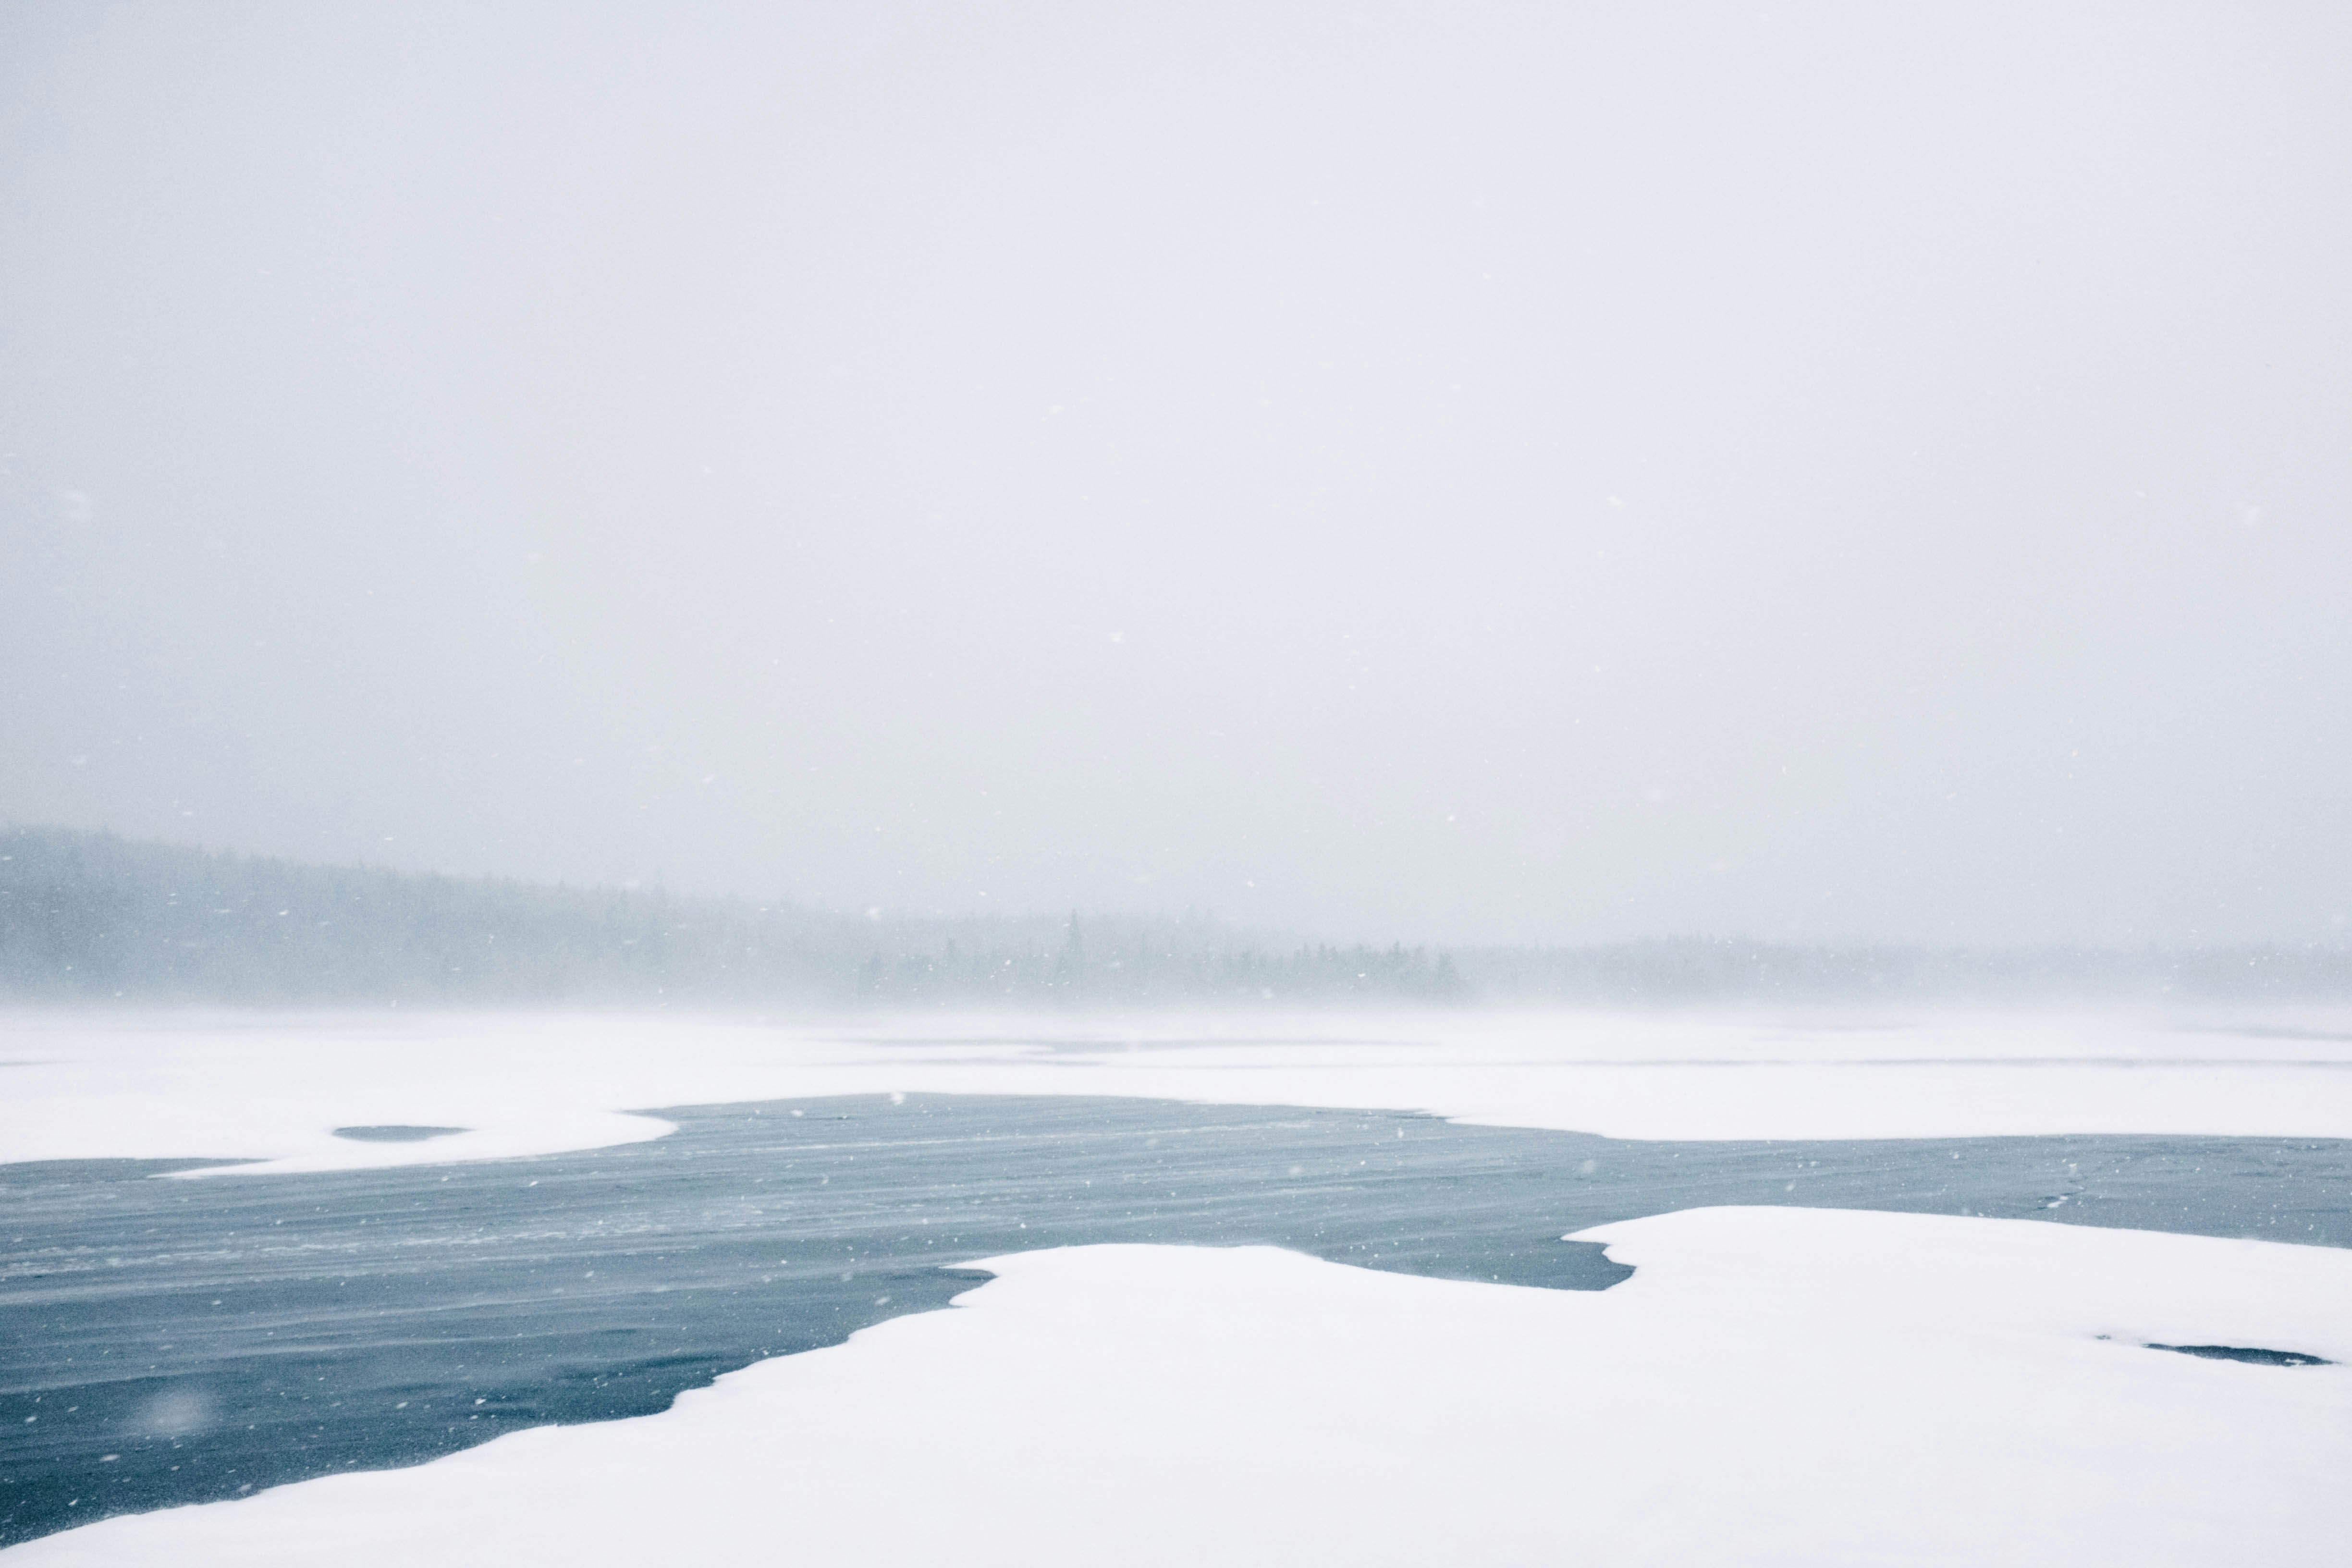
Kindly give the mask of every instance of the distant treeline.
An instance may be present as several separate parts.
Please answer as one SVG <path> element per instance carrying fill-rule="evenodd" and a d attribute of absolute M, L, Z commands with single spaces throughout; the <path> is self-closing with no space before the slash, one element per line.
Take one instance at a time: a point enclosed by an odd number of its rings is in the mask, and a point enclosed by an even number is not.
<path fill-rule="evenodd" d="M 2168 1000 L 2352 1001 L 2352 948 L 2337 946 L 1935 948 L 1886 945 L 1805 945 L 1692 937 L 1577 948 L 1491 948 L 1451 950 L 1466 984 L 1482 997 L 1501 1000 L 1562 1000 L 1600 1004 L 1663 1005 L 1736 1000 L 1857 1003 L 1982 1003 L 2162 1002 Z"/>
<path fill-rule="evenodd" d="M 1449 959 L 1423 948 L 1272 943 L 1211 921 L 1077 917 L 870 920 L 778 903 L 314 866 L 48 828 L 0 829 L 0 994 L 18 1000 L 267 1004 L 686 1003 L 1162 1002 L 1457 999 L 1464 988 Z"/>
<path fill-rule="evenodd" d="M 487 1004 L 882 1005 L 1349 1002 L 1650 1005 L 1768 1001 L 1791 1003 L 2352 999 L 2352 951 L 2343 947 L 1944 949 L 1772 944 L 1721 939 L 1682 939 L 1575 948 L 1455 948 L 1311 944 L 1245 932 L 1211 920 L 1108 917 L 869 920 L 786 904 L 306 865 L 52 828 L 0 829 L 0 996 L 18 1002 L 482 1005 Z"/>

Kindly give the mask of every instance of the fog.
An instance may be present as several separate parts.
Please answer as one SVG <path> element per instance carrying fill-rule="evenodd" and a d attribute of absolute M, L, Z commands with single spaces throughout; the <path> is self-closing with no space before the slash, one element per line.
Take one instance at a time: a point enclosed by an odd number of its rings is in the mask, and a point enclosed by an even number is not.
<path fill-rule="evenodd" d="M 1769 6 L 306 5 L 138 8 L 18 0 L 0 23 L 0 817 L 342 862 L 728 892 L 902 913 L 1186 909 L 1353 941 L 1590 942 L 1678 933 L 1964 943 L 2344 942 L 2352 872 L 2352 11 L 2323 5 Z"/>

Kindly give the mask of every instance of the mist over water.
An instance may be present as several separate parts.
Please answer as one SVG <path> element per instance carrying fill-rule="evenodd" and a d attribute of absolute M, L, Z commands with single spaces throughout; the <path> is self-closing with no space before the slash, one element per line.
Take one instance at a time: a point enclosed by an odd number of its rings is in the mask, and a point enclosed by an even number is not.
<path fill-rule="evenodd" d="M 0 818 L 339 862 L 746 895 L 891 916 L 1124 910 L 1379 942 L 1591 942 L 1689 933 L 1793 942 L 2343 944 L 2352 895 L 2352 820 L 2340 807 L 2352 700 L 2352 16 L 2321 6 L 1465 8 L 1390 5 L 241 5 L 191 13 L 27 3 L 0 26 Z"/>

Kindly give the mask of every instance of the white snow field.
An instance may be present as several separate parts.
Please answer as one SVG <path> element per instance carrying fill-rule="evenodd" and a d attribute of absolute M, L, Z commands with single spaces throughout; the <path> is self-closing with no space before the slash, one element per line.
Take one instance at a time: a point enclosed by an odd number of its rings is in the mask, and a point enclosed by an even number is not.
<path fill-rule="evenodd" d="M 2284 1367 L 2198 1359 L 2148 1345 L 2260 1346 L 2352 1363 L 2352 1251 L 2025 1222 L 1801 1209 L 1720 1208 L 1672 1213 L 1588 1232 L 1638 1272 L 1605 1293 L 1562 1292 L 1398 1277 L 1265 1248 L 1087 1247 L 1009 1256 L 952 1310 L 894 1319 L 835 1348 L 760 1363 L 642 1420 L 526 1431 L 417 1468 L 316 1479 L 228 1502 L 109 1520 L 0 1552 L 21 1564 L 519 1563 L 1796 1563 L 2337 1564 L 2352 1547 L 2352 1365 Z M 0 1160 L 258 1155 L 246 1173 L 556 1152 L 661 1135 L 635 1108 L 846 1093 L 1124 1094 L 1224 1102 L 1420 1110 L 1470 1121 L 1655 1138 L 1935 1136 L 2070 1131 L 2352 1137 L 2352 1027 L 2314 1015 L 2177 1023 L 2068 1015 L 1847 1018 L 1407 1013 L 1180 1021 L 989 1016 L 786 1025 L 686 1017 L 0 1017 Z M 391 1122 L 471 1129 L 422 1144 L 354 1142 L 333 1129 Z"/>
<path fill-rule="evenodd" d="M 1 1552 L 12 1568 L 80 1565 L 735 1564 L 2340 1564 L 2352 1530 L 2352 1368 L 2265 1368 L 2170 1354 L 2142 1343 L 2253 1342 L 2352 1359 L 2352 1256 L 2338 1250 L 2019 1222 L 1830 1211 L 1720 1208 L 1680 1212 L 1588 1232 L 1639 1271 L 1613 1290 L 1587 1294 L 1432 1280 L 1349 1268 L 1270 1248 L 1087 1247 L 1009 1256 L 953 1309 L 887 1321 L 835 1348 L 760 1363 L 646 1419 L 526 1431 L 417 1468 L 310 1480 L 244 1500 L 112 1519 Z"/>
<path fill-rule="evenodd" d="M 2083 1132 L 2352 1137 L 2352 1014 L 2280 1014 L 2179 1023 L 2081 1014 L 1769 1017 L 1674 1013 L 1502 1015 L 1431 1011 L 1360 1015 L 1291 1012 L 1255 1017 L 923 1016 L 825 1025 L 688 1016 L 0 1015 L 0 1161 L 116 1157 L 239 1157 L 269 1162 L 246 1172 L 395 1165 L 598 1147 L 662 1135 L 667 1124 L 628 1111 L 676 1105 L 879 1091 L 1144 1096 L 1212 1102 L 1424 1110 L 1461 1121 L 1655 1139 L 1913 1137 Z M 424 1143 L 360 1142 L 334 1136 L 335 1127 L 395 1123 L 469 1129 Z"/>

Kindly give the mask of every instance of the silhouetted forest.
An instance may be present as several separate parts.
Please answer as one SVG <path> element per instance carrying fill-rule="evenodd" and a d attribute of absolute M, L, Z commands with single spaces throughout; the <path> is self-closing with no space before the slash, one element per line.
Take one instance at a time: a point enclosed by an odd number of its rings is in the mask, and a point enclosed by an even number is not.
<path fill-rule="evenodd" d="M 1104 917 L 867 920 L 787 904 L 307 865 L 43 827 L 0 832 L 0 993 L 20 1000 L 260 1003 L 645 1003 L 1085 1001 L 1455 1000 L 1464 988 L 1449 959 L 1423 949 L 1268 942 L 1211 921 Z"/>
<path fill-rule="evenodd" d="M 18 1002 L 173 1004 L 965 1004 L 990 1001 L 1097 1004 L 1328 1002 L 1659 1005 L 1739 1001 L 1860 1002 L 2352 998 L 2352 950 L 2336 946 L 2192 949 L 1833 947 L 1691 938 L 1575 948 L 1346 946 L 1284 940 L 1205 920 L 1072 915 L 1066 918 L 866 919 L 782 903 L 315 866 L 50 828 L 0 830 L 0 995 Z"/>

